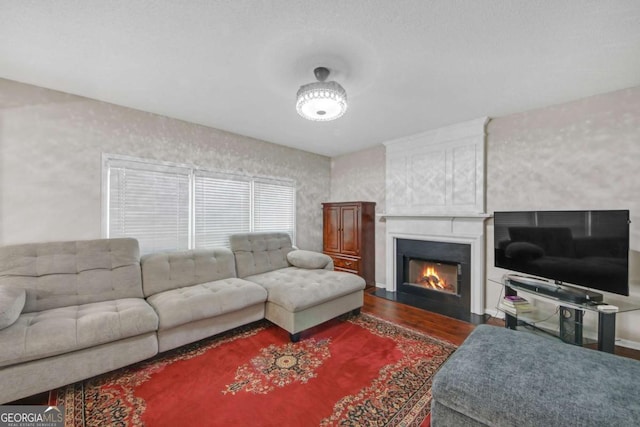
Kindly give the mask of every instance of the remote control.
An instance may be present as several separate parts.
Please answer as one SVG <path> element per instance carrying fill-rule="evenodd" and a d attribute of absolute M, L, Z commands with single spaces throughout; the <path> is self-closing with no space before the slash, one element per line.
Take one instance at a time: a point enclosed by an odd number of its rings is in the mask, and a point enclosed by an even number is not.
<path fill-rule="evenodd" d="M 620 309 L 618 307 L 614 305 L 605 304 L 603 305 L 598 305 L 597 308 L 599 311 L 606 312 L 616 312 Z"/>

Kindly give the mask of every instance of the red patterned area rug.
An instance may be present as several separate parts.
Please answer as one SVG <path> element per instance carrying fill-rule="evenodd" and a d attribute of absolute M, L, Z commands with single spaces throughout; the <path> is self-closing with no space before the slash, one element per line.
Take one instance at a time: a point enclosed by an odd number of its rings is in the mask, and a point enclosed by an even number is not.
<path fill-rule="evenodd" d="M 356 317 L 336 319 L 304 333 L 299 343 L 290 343 L 286 332 L 266 321 L 261 321 L 197 343 L 164 353 L 149 360 L 51 392 L 52 403 L 66 406 L 66 426 L 80 427 L 95 426 L 297 426 L 418 426 L 428 424 L 432 376 L 457 347 L 414 331 L 365 314 Z"/>

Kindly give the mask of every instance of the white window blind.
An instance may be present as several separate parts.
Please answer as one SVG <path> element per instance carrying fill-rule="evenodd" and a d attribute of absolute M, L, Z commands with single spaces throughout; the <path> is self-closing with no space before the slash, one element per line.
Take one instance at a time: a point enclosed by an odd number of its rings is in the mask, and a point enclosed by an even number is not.
<path fill-rule="evenodd" d="M 163 167 L 124 161 L 110 161 L 108 167 L 109 196 L 108 201 L 108 237 L 135 237 L 139 242 L 141 253 L 168 250 L 180 250 L 189 248 L 189 191 L 190 179 L 188 170 L 180 167 Z"/>
<path fill-rule="evenodd" d="M 285 181 L 269 181 L 256 179 L 254 182 L 254 224 L 253 231 L 268 232 L 284 232 L 289 234 L 293 243 L 295 228 L 295 188 L 292 183 Z"/>
<path fill-rule="evenodd" d="M 227 174 L 210 174 L 198 171 L 195 175 L 195 238 L 194 247 L 199 248 L 205 248 L 217 246 L 229 247 L 229 236 L 234 233 L 249 232 L 251 228 L 251 181 L 246 177 L 237 177 Z"/>
<path fill-rule="evenodd" d="M 103 156 L 104 200 L 103 223 L 106 237 L 133 237 L 139 241 L 141 254 L 159 251 L 170 251 L 196 248 L 229 247 L 229 236 L 236 233 L 256 231 L 288 233 L 295 245 L 295 198 L 296 192 L 295 181 L 252 177 L 216 171 L 210 171 L 191 166 L 106 154 Z"/>

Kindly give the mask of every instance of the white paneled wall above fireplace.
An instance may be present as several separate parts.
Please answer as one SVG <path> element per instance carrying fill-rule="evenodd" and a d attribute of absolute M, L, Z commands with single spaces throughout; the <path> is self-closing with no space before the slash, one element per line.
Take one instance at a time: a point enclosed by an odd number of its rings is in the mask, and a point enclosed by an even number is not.
<path fill-rule="evenodd" d="M 476 214 L 485 212 L 484 184 L 485 180 L 485 128 L 488 118 L 478 119 L 392 141 L 386 142 L 386 214 L 414 215 Z"/>

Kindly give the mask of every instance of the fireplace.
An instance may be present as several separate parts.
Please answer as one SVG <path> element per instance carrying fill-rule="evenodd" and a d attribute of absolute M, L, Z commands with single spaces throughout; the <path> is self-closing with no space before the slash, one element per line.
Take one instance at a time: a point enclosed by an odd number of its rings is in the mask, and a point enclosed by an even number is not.
<path fill-rule="evenodd" d="M 408 258 L 408 269 L 404 273 L 405 284 L 409 286 L 457 295 L 458 293 L 458 288 L 460 268 L 460 264 L 436 261 L 431 261 L 418 258 Z"/>
<path fill-rule="evenodd" d="M 406 303 L 448 316 L 463 320 L 469 320 L 470 308 L 471 275 L 470 271 L 471 249 L 470 244 L 422 240 L 396 239 L 397 291 L 398 297 Z"/>

